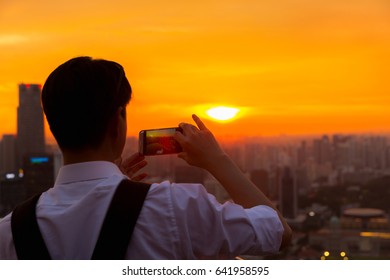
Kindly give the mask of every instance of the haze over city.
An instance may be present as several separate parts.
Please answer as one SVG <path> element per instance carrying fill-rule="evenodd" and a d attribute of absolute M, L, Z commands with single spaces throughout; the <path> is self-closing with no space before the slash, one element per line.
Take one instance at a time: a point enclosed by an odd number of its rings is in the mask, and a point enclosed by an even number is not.
<path fill-rule="evenodd" d="M 205 121 L 217 136 L 265 136 L 283 134 L 295 135 L 304 134 L 388 132 L 390 120 L 388 70 L 390 59 L 390 3 L 382 0 L 332 1 L 283 0 L 274 2 L 229 0 L 199 1 L 126 1 L 122 0 L 104 1 L 48 1 L 5 0 L 0 2 L 0 117 L 2 121 L 0 135 L 16 133 L 16 109 L 18 102 L 18 83 L 43 83 L 50 72 L 59 64 L 74 56 L 85 55 L 114 60 L 124 66 L 134 94 L 128 110 L 128 136 L 136 136 L 140 129 L 173 126 L 182 121 L 190 121 L 192 112 L 209 119 L 205 112 L 212 107 L 223 105 L 241 109 L 230 122 Z M 51 139 L 49 129 L 45 128 L 46 138 Z"/>

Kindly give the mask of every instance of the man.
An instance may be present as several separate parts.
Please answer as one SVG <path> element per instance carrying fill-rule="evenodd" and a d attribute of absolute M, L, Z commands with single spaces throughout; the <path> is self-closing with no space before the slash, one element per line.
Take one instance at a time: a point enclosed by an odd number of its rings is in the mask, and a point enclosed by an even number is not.
<path fill-rule="evenodd" d="M 127 128 L 126 107 L 131 97 L 131 88 L 121 66 L 113 61 L 95 60 L 88 57 L 77 57 L 61 65 L 50 74 L 42 90 L 42 105 L 51 130 L 63 153 L 64 164 L 59 173 L 54 186 L 40 196 L 36 209 L 37 221 L 51 259 L 90 259 L 99 235 L 104 218 L 118 184 L 126 177 L 141 181 L 146 174 L 135 175 L 146 163 L 143 157 L 137 154 L 120 161 L 125 142 Z M 213 135 L 198 117 L 193 115 L 196 126 L 184 123 L 180 124 L 182 131 L 174 136 L 184 150 L 178 156 L 190 164 L 203 168 L 212 174 L 226 189 L 235 203 L 219 204 L 212 195 L 208 194 L 201 184 L 178 184 L 166 182 L 152 184 L 146 197 L 125 255 L 125 259 L 163 259 L 232 258 L 241 254 L 273 254 L 288 245 L 291 235 L 291 230 L 274 206 L 256 186 L 249 181 L 220 147 Z M 0 222 L 0 259 L 17 259 L 11 231 L 11 213 Z"/>

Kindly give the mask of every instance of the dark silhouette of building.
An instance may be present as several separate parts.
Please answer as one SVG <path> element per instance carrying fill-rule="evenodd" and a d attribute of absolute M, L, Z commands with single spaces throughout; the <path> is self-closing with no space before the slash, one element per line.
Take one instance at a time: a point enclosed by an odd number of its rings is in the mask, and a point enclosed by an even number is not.
<path fill-rule="evenodd" d="M 27 155 L 24 157 L 23 182 L 27 190 L 27 197 L 31 196 L 37 193 L 45 191 L 50 188 L 54 186 L 54 164 L 53 155 L 49 154 L 36 154 L 32 155 Z"/>
<path fill-rule="evenodd" d="M 19 105 L 17 109 L 17 162 L 18 168 L 22 166 L 24 156 L 29 154 L 38 153 L 45 153 L 44 123 L 43 110 L 42 111 L 40 96 L 41 98 L 41 85 L 35 84 L 19 84 Z"/>
<path fill-rule="evenodd" d="M 1 176 L 0 181 L 0 218 L 6 215 L 12 211 L 15 207 L 18 204 L 25 200 L 27 196 L 27 190 L 24 185 L 23 180 L 18 174 L 12 173 L 8 173 Z"/>
<path fill-rule="evenodd" d="M 177 166 L 175 169 L 175 182 L 180 183 L 197 183 L 204 184 L 204 174 L 203 170 L 197 167 L 189 166 Z"/>
<path fill-rule="evenodd" d="M 317 164 L 324 164 L 332 161 L 332 155 L 331 144 L 329 138 L 326 134 L 320 139 L 315 139 L 313 143 L 313 153 L 315 160 Z"/>
<path fill-rule="evenodd" d="M 302 166 L 306 163 L 308 155 L 308 149 L 306 141 L 302 141 L 300 146 L 297 151 L 297 162 L 298 166 Z"/>
<path fill-rule="evenodd" d="M 282 173 L 282 171 L 280 167 L 273 167 L 269 172 L 269 196 L 271 200 L 275 201 L 279 200 L 280 190 L 280 185 Z"/>
<path fill-rule="evenodd" d="M 3 135 L 2 140 L 0 146 L 0 175 L 11 172 L 15 172 L 17 170 L 16 165 L 15 154 L 16 156 L 16 139 L 15 135 L 11 134 L 7 134 Z"/>
<path fill-rule="evenodd" d="M 281 181 L 279 197 L 280 203 L 279 207 L 282 214 L 285 218 L 292 219 L 296 218 L 297 214 L 297 194 L 294 177 L 290 168 L 289 167 L 285 167 L 282 174 Z"/>

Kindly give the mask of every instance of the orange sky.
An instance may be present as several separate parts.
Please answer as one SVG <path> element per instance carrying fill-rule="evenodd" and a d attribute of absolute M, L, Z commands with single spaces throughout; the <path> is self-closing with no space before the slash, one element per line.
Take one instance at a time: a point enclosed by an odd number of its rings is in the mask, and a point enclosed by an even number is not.
<path fill-rule="evenodd" d="M 204 116 L 204 111 L 214 105 L 236 106 L 243 109 L 236 120 L 226 123 L 206 122 L 217 135 L 251 136 L 260 135 L 390 131 L 390 84 L 389 80 L 390 50 L 390 2 L 386 0 L 330 0 L 326 1 L 294 0 L 265 1 L 253 0 L 199 0 L 195 1 L 169 0 L 164 1 L 152 0 L 135 1 L 131 0 L 60 1 L 46 0 L 1 0 L 0 6 L 0 133 L 16 133 L 17 83 L 43 83 L 50 72 L 61 63 L 74 56 L 85 55 L 117 61 L 124 66 L 134 93 L 129 109 L 129 135 L 137 135 L 140 129 L 173 126 L 182 121 L 189 121 L 192 112 Z"/>

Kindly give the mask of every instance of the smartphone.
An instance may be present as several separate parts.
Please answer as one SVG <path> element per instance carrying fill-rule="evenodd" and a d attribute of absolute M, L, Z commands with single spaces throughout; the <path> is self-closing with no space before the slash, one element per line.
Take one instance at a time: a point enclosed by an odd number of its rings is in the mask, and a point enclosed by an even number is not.
<path fill-rule="evenodd" d="M 143 130 L 139 131 L 139 153 L 146 156 L 158 155 L 173 154 L 178 153 L 182 151 L 180 144 L 174 139 L 174 135 L 176 131 L 182 132 L 181 127 L 173 127 L 169 128 L 151 129 Z"/>

